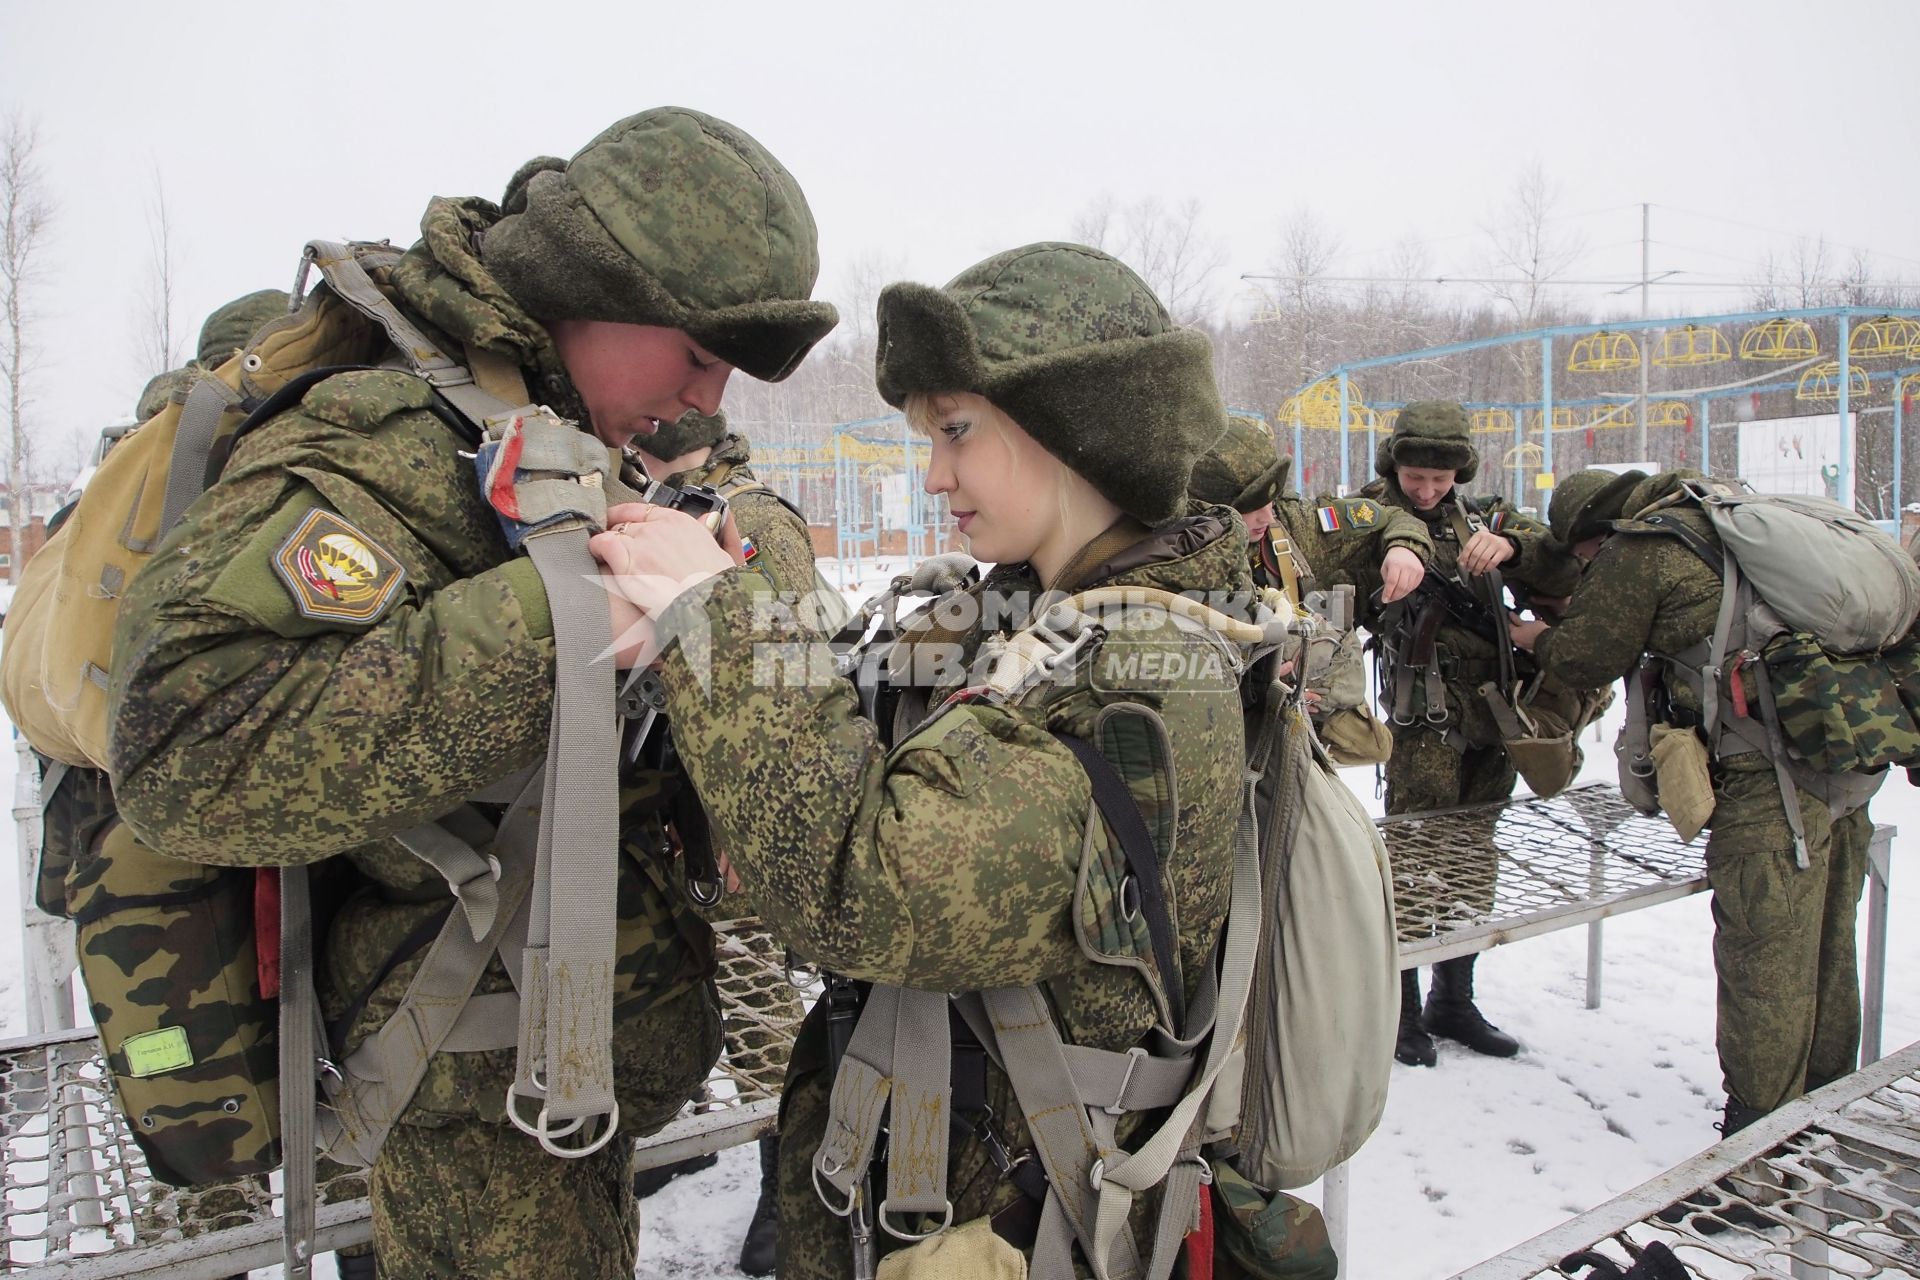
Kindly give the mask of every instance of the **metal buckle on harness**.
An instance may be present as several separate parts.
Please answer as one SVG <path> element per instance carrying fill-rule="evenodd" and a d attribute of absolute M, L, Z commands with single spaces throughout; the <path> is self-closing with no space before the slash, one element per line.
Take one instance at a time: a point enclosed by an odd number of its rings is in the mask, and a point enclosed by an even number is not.
<path fill-rule="evenodd" d="M 845 1218 L 852 1214 L 861 1188 L 857 1183 L 848 1189 L 844 1204 L 835 1204 L 820 1181 L 823 1171 L 829 1178 L 836 1175 L 846 1166 L 829 1158 L 824 1158 L 819 1162 L 810 1166 L 810 1172 L 817 1197 L 828 1211 L 838 1217 Z M 822 1164 L 829 1166 L 823 1170 Z"/>
<path fill-rule="evenodd" d="M 889 1222 L 891 1199 L 883 1199 L 877 1214 L 877 1220 L 882 1229 L 897 1239 L 909 1242 L 916 1242 L 929 1239 L 947 1230 L 952 1226 L 953 1216 L 953 1205 L 950 1199 L 944 1201 L 944 1219 L 938 1226 L 925 1233 L 912 1233 L 897 1229 Z"/>
<path fill-rule="evenodd" d="M 1106 1114 L 1117 1117 L 1125 1114 L 1129 1110 L 1123 1104 L 1126 1092 L 1133 1076 L 1141 1061 L 1149 1056 L 1148 1052 L 1144 1047 L 1136 1045 L 1127 1050 L 1128 1061 L 1126 1069 L 1112 1103 L 1102 1108 Z"/>
<path fill-rule="evenodd" d="M 685 880 L 685 886 L 690 900 L 697 906 L 703 909 L 715 906 L 724 898 L 725 882 L 719 879 L 709 880 L 687 876 Z"/>
<path fill-rule="evenodd" d="M 555 1140 L 570 1136 L 583 1128 L 593 1116 L 577 1117 L 565 1122 L 562 1128 L 551 1128 L 548 1107 L 543 1099 L 547 1088 L 534 1074 L 531 1081 L 542 1099 L 538 1117 L 529 1124 L 517 1110 L 517 1098 L 537 1096 L 519 1094 L 517 1080 L 507 1086 L 505 1111 L 511 1123 L 522 1132 L 536 1140 L 548 1153 L 561 1158 L 581 1158 L 595 1153 L 607 1144 L 617 1130 L 620 1111 L 618 1101 L 613 1103 L 610 1111 L 604 1113 L 604 1127 L 596 1139 L 577 1147 L 561 1147 Z"/>

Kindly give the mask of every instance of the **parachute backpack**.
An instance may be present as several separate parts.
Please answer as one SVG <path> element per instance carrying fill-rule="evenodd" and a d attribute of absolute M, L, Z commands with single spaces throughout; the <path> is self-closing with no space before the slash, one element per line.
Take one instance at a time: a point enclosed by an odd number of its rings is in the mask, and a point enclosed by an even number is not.
<path fill-rule="evenodd" d="M 1901 545 L 1859 514 L 1821 497 L 1754 493 L 1741 482 L 1687 479 L 1678 490 L 1622 523 L 1675 537 L 1722 577 L 1722 603 L 1711 638 L 1670 660 L 1660 660 L 1700 693 L 1703 733 L 1716 756 L 1762 750 L 1773 759 L 1800 865 L 1807 857 L 1796 798 L 1795 771 L 1831 776 L 1920 764 L 1920 640 L 1914 628 L 1920 613 L 1920 567 Z M 1651 772 L 1645 711 L 1630 717 L 1621 751 L 1623 770 L 1644 780 Z M 1682 509 L 1701 512 L 1720 541 L 1718 546 L 1677 516 Z"/>
<path fill-rule="evenodd" d="M 904 1116 L 947 1101 L 961 1114 L 948 1006 L 1008 1075 L 1035 1141 L 1035 1161 L 995 1164 L 1040 1206 L 1032 1274 L 1044 1280 L 1072 1275 L 1076 1241 L 1094 1275 L 1168 1276 L 1191 1226 L 1209 1157 L 1232 1159 L 1243 1176 L 1271 1190 L 1308 1182 L 1358 1149 L 1383 1112 L 1397 1010 L 1397 971 L 1390 873 L 1380 836 L 1317 746 L 1296 692 L 1267 676 L 1279 647 L 1294 648 L 1294 619 L 1262 609 L 1257 623 L 1230 617 L 1192 599 L 1155 589 L 1107 586 L 1055 601 L 997 646 L 986 682 L 965 697 L 1018 706 L 1096 654 L 1107 636 L 1151 615 L 1227 657 L 1240 678 L 1250 741 L 1235 848 L 1231 902 L 1214 966 L 1208 967 L 1188 1018 L 1169 1000 L 1178 1040 L 1155 1031 L 1156 1049 L 1114 1052 L 1064 1045 L 1039 986 L 959 994 L 876 986 L 838 1056 L 825 1138 L 813 1158 L 814 1185 L 831 1209 L 852 1221 L 857 1270 L 870 1255 L 874 1204 L 883 1230 L 893 1213 L 946 1211 L 946 1125 L 916 1133 L 912 1168 L 890 1160 L 884 1200 L 871 1187 L 870 1169 L 888 1106 Z M 1160 736 L 1155 768 L 1166 766 L 1165 726 L 1145 707 L 1118 702 L 1103 709 L 1092 742 L 1055 734 L 1075 753 L 1093 786 L 1089 828 L 1104 821 L 1135 885 L 1160 882 L 1151 824 L 1108 754 L 1113 723 L 1143 718 Z M 933 730 L 944 708 L 914 723 L 905 699 L 891 706 L 870 687 L 875 674 L 914 665 L 893 655 L 875 663 L 854 644 L 841 653 L 842 671 L 857 672 L 862 706 L 894 741 Z M 1154 955 L 1169 967 L 1172 932 L 1162 889 L 1136 893 Z M 943 557 L 916 581 L 898 578 L 887 595 L 967 584 L 973 576 Z M 1132 1197 L 1155 1187 L 1163 1197 L 1152 1241 L 1135 1241 L 1127 1223 Z M 1128 1152 L 1113 1140 L 1119 1116 L 1163 1108 L 1168 1115 Z M 893 614 L 890 600 L 865 605 L 851 629 Z M 1256 802 L 1266 772 L 1279 774 L 1270 813 Z M 1171 972 L 1161 973 L 1162 990 L 1179 990 Z"/>
<path fill-rule="evenodd" d="M 97 784 L 107 753 L 106 673 L 120 594 L 194 500 L 218 476 L 240 433 L 295 405 L 308 388 L 349 369 L 405 369 L 433 386 L 432 410 L 472 447 L 497 511 L 545 534 L 525 541 L 554 605 L 557 672 L 547 763 L 469 798 L 504 810 L 497 825 L 469 804 L 394 837 L 447 881 L 454 899 L 436 935 L 410 940 L 425 955 L 395 1014 L 347 1057 L 336 1044 L 323 1055 L 312 971 L 317 899 L 306 868 L 236 869 L 185 863 L 150 850 L 113 818 L 63 873 L 66 904 L 80 926 L 81 967 L 120 1102 L 157 1178 L 186 1185 L 260 1172 L 315 1148 L 345 1165 L 369 1165 L 436 1053 L 520 1048 L 507 1116 L 557 1157 L 589 1155 L 618 1131 L 611 1062 L 612 966 L 591 961 L 612 954 L 616 901 L 605 851 L 617 846 L 617 732 L 605 669 L 588 669 L 608 646 L 607 619 L 586 541 L 611 502 L 653 499 L 621 483 L 606 447 L 527 398 L 512 361 L 469 347 L 465 365 L 443 353 L 387 300 L 371 277 L 400 259 L 389 245 L 308 244 L 290 313 L 113 448 L 57 533 L 28 567 L 6 625 L 0 694 L 28 742 L 52 761 L 44 790 L 59 796 L 63 773 Z M 289 1275 L 304 1274 L 314 1211 L 313 1161 L 284 1162 Z M 521 993 L 472 994 L 482 971 L 498 954 Z M 573 1017 L 548 1017 L 556 970 L 574 974 Z M 352 580 L 355 548 L 343 545 L 334 570 Z M 303 298 L 306 276 L 317 267 L 325 283 Z M 606 970 L 581 996 L 578 975 Z"/>

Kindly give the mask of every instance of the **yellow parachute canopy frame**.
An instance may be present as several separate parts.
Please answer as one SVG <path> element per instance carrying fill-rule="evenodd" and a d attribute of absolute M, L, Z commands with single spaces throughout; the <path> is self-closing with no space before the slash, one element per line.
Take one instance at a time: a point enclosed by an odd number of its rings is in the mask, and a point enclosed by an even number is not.
<path fill-rule="evenodd" d="M 1701 327 L 1689 324 L 1679 329 L 1667 330 L 1662 335 L 1660 350 L 1652 356 L 1651 364 L 1661 367 L 1684 367 L 1724 362 L 1732 359 L 1732 349 L 1726 338 L 1715 329 Z"/>
<path fill-rule="evenodd" d="M 1631 428 L 1636 422 L 1633 406 L 1629 404 L 1596 407 L 1586 425 L 1587 430 L 1601 430 Z"/>
<path fill-rule="evenodd" d="M 1574 410 L 1566 407 L 1555 407 L 1551 415 L 1551 429 L 1555 431 L 1571 430 L 1578 426 Z M 1542 429 L 1544 414 L 1540 408 L 1528 411 L 1528 431 L 1536 432 Z"/>
<path fill-rule="evenodd" d="M 1838 401 L 1841 388 L 1839 361 L 1828 361 L 1809 368 L 1801 375 L 1796 390 L 1796 399 L 1815 401 Z M 1848 366 L 1847 388 L 1849 396 L 1865 396 L 1870 392 L 1871 381 L 1867 372 L 1858 366 Z"/>
<path fill-rule="evenodd" d="M 1739 348 L 1740 359 L 1779 362 L 1810 359 L 1819 354 L 1817 338 L 1812 328 L 1803 320 L 1775 317 L 1751 328 L 1742 337 Z"/>
<path fill-rule="evenodd" d="M 1602 331 L 1582 337 L 1574 343 L 1567 367 L 1570 372 L 1609 372 L 1639 366 L 1640 352 L 1630 333 Z"/>
<path fill-rule="evenodd" d="M 1648 405 L 1647 424 L 1650 428 L 1663 427 L 1687 426 L 1691 418 L 1691 411 L 1685 402 L 1674 400 L 1665 400 Z"/>
<path fill-rule="evenodd" d="M 1478 409 L 1471 413 L 1471 431 L 1477 434 L 1512 434 L 1515 424 L 1512 412 L 1503 408 Z"/>
<path fill-rule="evenodd" d="M 1848 354 L 1851 359 L 1865 359 L 1920 356 L 1920 322 L 1910 318 L 1887 315 L 1863 323 L 1852 331 L 1848 343 Z"/>
<path fill-rule="evenodd" d="M 1302 426 L 1313 429 L 1340 429 L 1340 384 L 1337 378 L 1324 378 L 1283 401 L 1275 415 L 1276 422 L 1288 429 L 1297 421 Z M 1350 426 L 1359 428 L 1366 407 L 1358 383 L 1348 380 L 1348 411 Z"/>

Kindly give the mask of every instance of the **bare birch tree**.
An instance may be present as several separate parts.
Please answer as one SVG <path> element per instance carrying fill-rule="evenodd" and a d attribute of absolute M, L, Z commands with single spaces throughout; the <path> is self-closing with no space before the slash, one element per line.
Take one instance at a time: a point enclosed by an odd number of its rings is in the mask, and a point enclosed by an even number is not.
<path fill-rule="evenodd" d="M 39 252 L 53 212 L 43 189 L 44 176 L 36 160 L 37 129 L 17 114 L 8 118 L 0 145 L 0 310 L 4 311 L 6 329 L 4 351 L 0 351 L 0 376 L 6 380 L 8 416 L 7 455 L 8 507 L 12 541 L 9 580 L 17 585 L 25 557 L 22 552 L 30 515 L 30 478 L 31 459 L 27 381 L 34 362 L 31 342 L 35 288 L 43 272 Z"/>
<path fill-rule="evenodd" d="M 149 254 L 148 272 L 136 321 L 136 349 L 142 380 L 181 366 L 187 358 L 174 327 L 178 257 L 171 233 L 170 216 L 162 176 L 157 168 L 153 172 L 147 215 Z"/>
<path fill-rule="evenodd" d="M 1565 274 L 1582 252 L 1585 240 L 1576 234 L 1557 231 L 1552 227 L 1560 196 L 1558 185 L 1549 180 L 1538 160 L 1527 163 L 1516 179 L 1505 204 L 1494 220 L 1481 228 L 1487 239 L 1487 276 L 1502 278 L 1507 282 L 1488 286 L 1490 292 L 1511 309 L 1521 328 L 1533 327 L 1552 282 Z"/>

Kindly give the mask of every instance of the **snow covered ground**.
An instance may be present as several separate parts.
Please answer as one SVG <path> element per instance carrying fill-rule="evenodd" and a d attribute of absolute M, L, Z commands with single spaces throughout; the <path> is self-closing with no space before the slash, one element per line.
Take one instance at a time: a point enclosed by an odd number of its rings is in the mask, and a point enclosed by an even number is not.
<path fill-rule="evenodd" d="M 1442 1041 L 1437 1069 L 1396 1067 L 1385 1119 L 1353 1164 L 1350 1247 L 1342 1274 L 1359 1280 L 1446 1277 L 1628 1189 L 1711 1144 L 1723 1095 L 1713 1047 L 1713 978 L 1707 898 L 1701 895 L 1608 921 L 1603 1007 L 1584 1009 L 1585 929 L 1574 929 L 1497 948 L 1478 967 L 1481 1007 L 1526 1047 L 1511 1061 L 1483 1059 Z M 680 1180 L 643 1205 L 639 1277 L 729 1277 L 759 1183 L 754 1149 L 725 1152 L 716 1168 Z M 1920 838 L 1920 796 L 1897 774 L 1874 804 L 1875 818 L 1910 833 L 1895 843 L 1884 1045 L 1890 1050 L 1920 1038 L 1920 989 L 1908 979 L 1920 966 L 1920 894 L 1904 883 L 1920 873 L 1902 865 L 1901 851 Z M 823 564 L 828 579 L 855 601 L 884 585 L 899 561 L 852 565 Z M 0 959 L 0 1035 L 24 1035 L 24 1007 L 17 961 Z M 0 876 L 0 956 L 19 956 L 19 883 Z M 1612 780 L 1612 720 L 1589 743 L 1585 780 Z M 1371 770 L 1353 770 L 1347 780 L 1379 812 Z M 0 751 L 0 794 L 11 794 L 14 753 Z M 331 1277 L 331 1258 L 322 1258 L 315 1274 Z M 0 849 L 13 850 L 11 828 L 0 836 Z"/>

